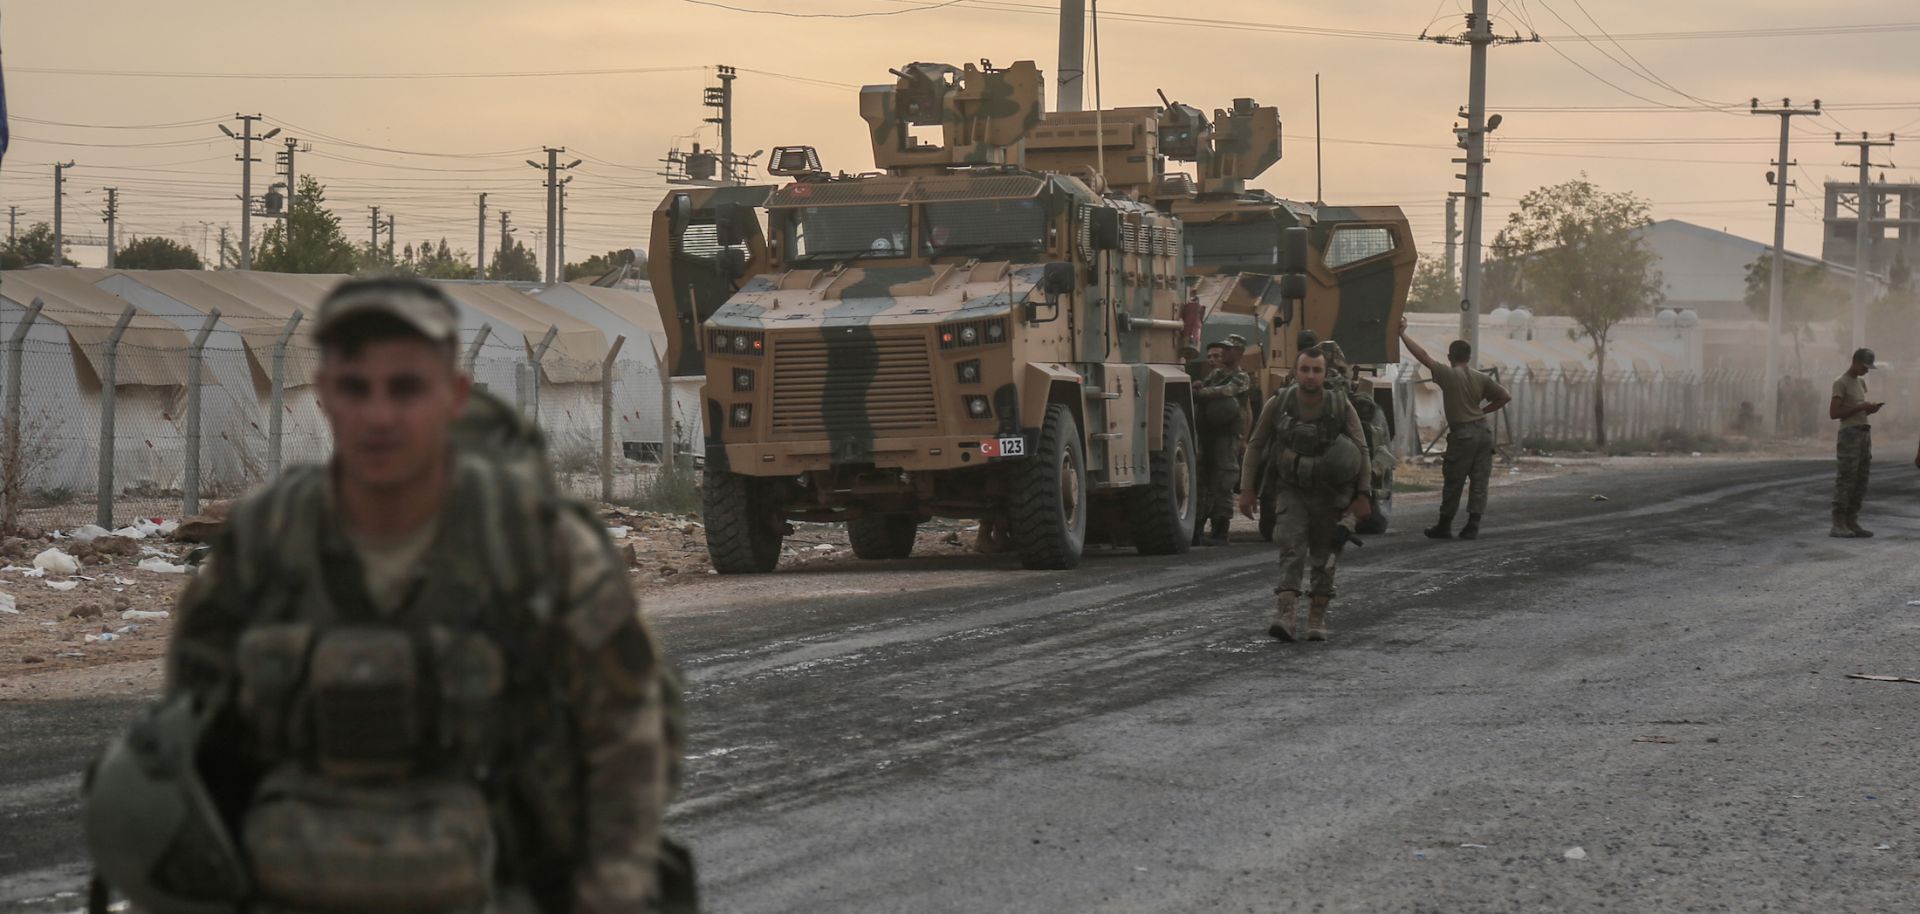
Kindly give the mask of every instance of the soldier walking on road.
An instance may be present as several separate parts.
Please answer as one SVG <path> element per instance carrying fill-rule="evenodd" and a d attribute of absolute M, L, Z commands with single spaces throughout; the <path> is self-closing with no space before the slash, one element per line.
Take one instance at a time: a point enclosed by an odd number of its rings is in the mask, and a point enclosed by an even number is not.
<path fill-rule="evenodd" d="M 1211 523 L 1211 536 L 1202 541 L 1207 545 L 1227 546 L 1236 484 L 1240 481 L 1240 445 L 1247 431 L 1247 396 L 1252 387 L 1251 378 L 1239 367 L 1247 342 L 1240 334 L 1230 334 L 1224 341 L 1209 347 L 1209 360 L 1218 351 L 1219 365 L 1195 386 L 1194 397 L 1202 438 L 1201 448 L 1205 469 L 1201 518 Z"/>
<path fill-rule="evenodd" d="M 1885 403 L 1868 401 L 1865 376 L 1874 367 L 1875 355 L 1869 348 L 1855 350 L 1849 369 L 1833 383 L 1828 417 L 1841 421 L 1837 442 L 1838 471 L 1832 506 L 1832 523 L 1829 536 L 1840 538 L 1865 538 L 1874 534 L 1858 525 L 1858 517 L 1868 482 L 1871 457 L 1870 416 L 1878 412 Z"/>
<path fill-rule="evenodd" d="M 1436 525 L 1423 531 L 1428 538 L 1444 539 L 1454 537 L 1450 526 L 1458 510 L 1462 488 L 1469 485 L 1468 520 L 1458 534 L 1461 539 L 1477 539 L 1488 496 L 1495 436 L 1488 417 L 1511 402 L 1511 394 L 1489 375 L 1470 367 L 1472 349 L 1464 339 L 1450 343 L 1447 366 L 1439 364 L 1407 332 L 1408 322 L 1403 315 L 1399 326 L 1401 340 L 1416 359 L 1428 369 L 1441 392 L 1448 429 L 1447 448 L 1443 458 L 1443 492 L 1439 518 Z"/>
<path fill-rule="evenodd" d="M 1267 402 L 1249 439 L 1241 472 L 1238 506 L 1241 513 L 1252 518 L 1262 474 L 1271 474 L 1268 482 L 1276 494 L 1277 523 L 1275 530 L 1281 568 L 1275 617 L 1268 634 L 1283 641 L 1295 641 L 1297 603 L 1306 561 L 1311 558 L 1310 604 L 1306 640 L 1319 641 L 1328 638 L 1327 611 L 1336 593 L 1334 577 L 1337 557 L 1357 521 L 1365 519 L 1371 508 L 1365 492 L 1372 476 L 1359 414 L 1345 396 L 1326 388 L 1327 355 L 1316 347 L 1301 351 L 1295 366 L 1294 384 Z"/>
<path fill-rule="evenodd" d="M 237 506 L 180 605 L 161 703 L 103 756 L 88 777 L 87 835 L 100 876 L 94 892 L 104 912 L 105 885 L 121 891 L 137 910 L 578 914 L 692 910 L 690 860 L 660 834 L 661 816 L 677 778 L 682 734 L 677 687 L 596 514 L 557 492 L 539 430 L 498 399 L 473 390 L 457 359 L 457 309 L 438 288 L 415 280 L 345 281 L 321 303 L 315 333 L 321 354 L 315 385 L 336 446 L 330 463 L 295 468 Z"/>

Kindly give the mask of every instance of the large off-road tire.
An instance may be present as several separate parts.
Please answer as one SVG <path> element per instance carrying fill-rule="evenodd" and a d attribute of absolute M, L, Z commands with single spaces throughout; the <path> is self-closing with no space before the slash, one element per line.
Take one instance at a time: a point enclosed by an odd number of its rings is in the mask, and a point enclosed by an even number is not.
<path fill-rule="evenodd" d="M 1198 518 L 1198 476 L 1197 449 L 1186 413 L 1175 404 L 1165 406 L 1163 444 L 1150 456 L 1150 481 L 1129 491 L 1129 520 L 1137 550 L 1144 555 L 1182 554 L 1189 551 Z"/>
<path fill-rule="evenodd" d="M 1049 404 L 1041 431 L 1024 461 L 1014 471 L 1010 496 L 1011 538 L 1025 568 L 1031 569 L 1064 570 L 1078 566 L 1087 537 L 1088 486 L 1084 447 L 1076 421 L 1067 405 Z"/>
<path fill-rule="evenodd" d="M 848 521 L 848 534 L 852 550 L 858 558 L 871 560 L 904 559 L 911 555 L 917 535 L 917 518 L 911 514 L 869 514 Z"/>
<path fill-rule="evenodd" d="M 1259 499 L 1259 531 L 1263 540 L 1269 542 L 1273 540 L 1279 514 L 1275 495 L 1269 491 L 1261 495 Z"/>
<path fill-rule="evenodd" d="M 1371 512 L 1368 518 L 1356 525 L 1356 532 L 1365 535 L 1377 535 L 1386 533 L 1389 527 L 1392 510 L 1392 490 L 1394 471 L 1393 466 L 1388 466 L 1383 472 L 1380 486 L 1371 493 Z"/>
<path fill-rule="evenodd" d="M 780 520 L 772 515 L 760 479 L 710 468 L 704 475 L 703 496 L 708 553 L 714 567 L 720 574 L 760 574 L 772 571 L 778 563 L 784 534 Z"/>

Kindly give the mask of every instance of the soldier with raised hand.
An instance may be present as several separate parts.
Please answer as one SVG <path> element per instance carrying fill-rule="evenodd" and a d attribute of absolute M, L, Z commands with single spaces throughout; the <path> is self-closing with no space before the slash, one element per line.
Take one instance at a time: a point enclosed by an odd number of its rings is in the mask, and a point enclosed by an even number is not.
<path fill-rule="evenodd" d="M 1840 538 L 1864 538 L 1875 535 L 1859 525 L 1858 518 L 1868 481 L 1871 461 L 1871 427 L 1869 418 L 1883 407 L 1885 403 L 1868 401 L 1865 377 L 1875 364 L 1875 353 L 1870 349 L 1862 348 L 1855 351 L 1848 370 L 1833 383 L 1828 416 L 1840 421 L 1836 448 L 1838 467 L 1832 509 L 1830 536 Z"/>
<path fill-rule="evenodd" d="M 1321 349 L 1302 350 L 1296 361 L 1293 385 L 1270 399 L 1263 409 L 1248 442 L 1242 465 L 1238 506 L 1242 514 L 1252 518 L 1262 473 L 1271 475 L 1278 515 L 1274 537 L 1279 546 L 1281 571 L 1275 616 L 1268 634 L 1283 641 L 1295 641 L 1298 599 L 1307 560 L 1311 558 L 1310 605 L 1305 639 L 1316 642 L 1328 638 L 1327 612 L 1336 593 L 1334 576 L 1337 556 L 1357 521 L 1366 519 L 1371 509 L 1366 493 L 1372 474 L 1359 415 L 1345 395 L 1326 387 L 1328 358 Z"/>
<path fill-rule="evenodd" d="M 1227 546 L 1236 485 L 1239 481 L 1241 441 L 1247 430 L 1247 394 L 1253 388 L 1250 376 L 1239 367 L 1247 342 L 1240 334 L 1230 334 L 1222 342 L 1209 345 L 1209 361 L 1218 353 L 1219 364 L 1195 386 L 1194 397 L 1202 437 L 1201 452 L 1206 467 L 1200 518 L 1211 523 L 1211 536 L 1202 541 L 1205 545 Z"/>
<path fill-rule="evenodd" d="M 336 445 L 329 463 L 294 468 L 235 508 L 209 559 L 183 597 L 166 665 L 165 698 L 90 773 L 86 826 L 101 879 L 148 912 L 224 909 L 305 914 L 686 911 L 694 906 L 689 858 L 661 836 L 661 815 L 677 779 L 682 739 L 678 686 L 636 604 L 620 562 L 593 512 L 557 493 L 538 429 L 497 399 L 476 391 L 458 363 L 456 307 L 437 287 L 411 279 L 345 281 L 321 303 L 314 333 L 322 354 L 315 384 Z"/>
<path fill-rule="evenodd" d="M 1403 315 L 1399 328 L 1400 338 L 1416 359 L 1428 369 L 1441 392 L 1448 428 L 1447 449 L 1443 458 L 1443 493 L 1438 523 L 1423 532 L 1431 539 L 1453 538 L 1451 524 L 1458 511 L 1462 489 L 1471 485 L 1467 503 L 1468 521 L 1457 534 L 1463 539 L 1477 539 L 1488 496 L 1495 436 L 1488 417 L 1511 402 L 1511 394 L 1489 375 L 1471 367 L 1472 348 L 1464 339 L 1451 342 L 1448 353 L 1449 364 L 1441 365 L 1407 333 L 1408 321 Z"/>

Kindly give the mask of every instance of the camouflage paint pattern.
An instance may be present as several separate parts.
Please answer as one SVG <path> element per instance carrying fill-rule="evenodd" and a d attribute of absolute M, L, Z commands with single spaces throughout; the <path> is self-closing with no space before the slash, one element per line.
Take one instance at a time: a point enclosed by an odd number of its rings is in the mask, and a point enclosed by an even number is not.
<path fill-rule="evenodd" d="M 768 269 L 768 253 L 762 229 L 756 222 L 735 255 L 740 258 L 738 275 L 729 275 L 713 233 L 719 206 L 732 205 L 754 208 L 763 206 L 772 189 L 769 185 L 679 189 L 664 199 L 654 212 L 648 254 L 649 276 L 667 332 L 668 364 L 673 378 L 704 375 L 699 328 L 745 280 Z M 678 198 L 685 198 L 692 218 L 687 229 L 675 234 L 671 217 Z"/>

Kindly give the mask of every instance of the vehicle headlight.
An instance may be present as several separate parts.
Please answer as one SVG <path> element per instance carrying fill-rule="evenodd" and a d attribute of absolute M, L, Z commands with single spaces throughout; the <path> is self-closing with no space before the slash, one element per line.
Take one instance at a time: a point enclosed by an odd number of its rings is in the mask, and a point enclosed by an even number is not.
<path fill-rule="evenodd" d="M 976 419 L 987 418 L 991 415 L 990 406 L 986 397 L 982 396 L 970 396 L 965 399 L 967 411 L 971 417 Z"/>
<path fill-rule="evenodd" d="M 1004 338 L 1005 332 L 1004 326 L 1000 321 L 996 321 L 987 325 L 987 336 L 990 341 L 994 342 L 998 342 Z"/>
<path fill-rule="evenodd" d="M 958 365 L 958 376 L 960 383 L 971 384 L 979 383 L 981 375 L 981 368 L 979 360 L 971 360 Z"/>
<path fill-rule="evenodd" d="M 978 328 L 974 326 L 968 326 L 960 329 L 960 342 L 964 345 L 973 345 L 978 343 L 980 332 Z"/>
<path fill-rule="evenodd" d="M 751 407 L 747 404 L 740 404 L 733 407 L 731 415 L 732 425 L 744 427 L 751 424 Z"/>
<path fill-rule="evenodd" d="M 734 373 L 734 386 L 737 391 L 752 391 L 754 384 L 754 373 L 747 369 L 736 369 Z"/>
<path fill-rule="evenodd" d="M 748 345 L 747 335 L 741 334 L 733 336 L 733 344 L 734 350 L 743 353 L 747 351 Z"/>

